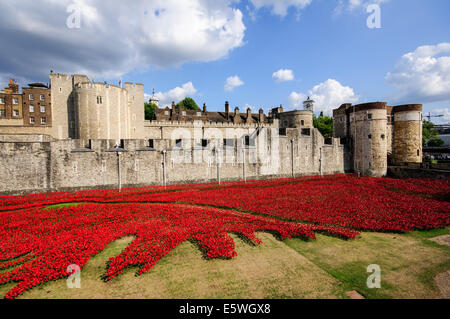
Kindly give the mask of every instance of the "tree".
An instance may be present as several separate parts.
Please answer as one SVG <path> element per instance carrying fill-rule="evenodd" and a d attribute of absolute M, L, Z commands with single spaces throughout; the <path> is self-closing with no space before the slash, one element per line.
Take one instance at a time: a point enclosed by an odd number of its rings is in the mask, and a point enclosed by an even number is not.
<path fill-rule="evenodd" d="M 181 101 L 177 104 L 178 108 L 179 106 L 183 106 L 185 110 L 200 110 L 199 106 L 197 104 L 194 99 L 190 98 L 191 97 L 187 97 L 183 100 Z"/>
<path fill-rule="evenodd" d="M 439 133 L 438 132 L 435 128 L 435 127 L 434 123 L 425 120 L 423 124 L 423 146 L 435 147 L 439 147 L 444 145 L 445 143 L 444 141 L 438 138 Z"/>
<path fill-rule="evenodd" d="M 331 138 L 333 135 L 333 120 L 332 118 L 328 116 L 324 116 L 322 112 L 318 118 L 314 113 L 313 119 L 313 123 L 314 127 L 318 129 L 325 138 Z"/>
<path fill-rule="evenodd" d="M 435 139 L 431 139 L 428 143 L 428 146 L 431 147 L 440 147 L 444 146 L 445 142 L 441 139 L 437 138 L 433 138 Z"/>
<path fill-rule="evenodd" d="M 153 103 L 147 103 L 149 102 L 145 103 L 145 120 L 149 120 L 151 121 L 156 120 L 156 110 L 158 107 L 157 105 Z"/>

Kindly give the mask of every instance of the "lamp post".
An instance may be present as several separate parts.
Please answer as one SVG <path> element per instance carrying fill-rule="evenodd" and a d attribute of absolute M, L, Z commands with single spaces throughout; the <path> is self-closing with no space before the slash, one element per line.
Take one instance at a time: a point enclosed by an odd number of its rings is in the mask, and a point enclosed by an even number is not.
<path fill-rule="evenodd" d="M 220 154 L 220 150 L 217 146 L 215 149 L 216 160 L 217 162 L 217 177 L 218 183 L 220 186 L 221 182 L 221 174 L 220 169 L 221 165 Z"/>
<path fill-rule="evenodd" d="M 121 180 L 121 156 L 122 154 L 127 152 L 127 150 L 123 148 L 116 141 L 115 147 L 107 150 L 106 151 L 106 152 L 111 153 L 116 153 L 117 155 L 117 163 L 118 181 L 118 191 L 121 192 L 122 185 Z"/>
<path fill-rule="evenodd" d="M 247 180 L 246 179 L 246 167 L 245 163 L 246 159 L 245 152 L 245 144 L 242 149 L 243 159 L 243 177 L 245 184 Z"/>
<path fill-rule="evenodd" d="M 291 168 L 291 173 L 293 179 L 295 177 L 294 166 L 294 139 L 291 139 Z"/>
<path fill-rule="evenodd" d="M 121 192 L 122 185 L 121 184 L 121 154 L 123 154 L 119 151 L 117 152 L 118 160 L 118 184 L 119 192 Z"/>
<path fill-rule="evenodd" d="M 166 150 L 164 150 L 162 151 L 163 157 L 163 164 L 162 162 L 163 168 L 163 184 L 165 188 L 166 186 Z"/>

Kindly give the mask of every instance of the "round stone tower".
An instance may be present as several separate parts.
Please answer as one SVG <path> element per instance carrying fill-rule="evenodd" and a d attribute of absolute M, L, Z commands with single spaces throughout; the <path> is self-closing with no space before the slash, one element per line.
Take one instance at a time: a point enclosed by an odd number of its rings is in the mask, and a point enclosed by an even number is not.
<path fill-rule="evenodd" d="M 393 107 L 392 114 L 393 112 L 393 145 L 392 149 L 393 157 L 393 165 L 401 165 L 407 163 L 422 163 L 422 104 L 410 104 L 408 105 L 402 105 Z"/>
<path fill-rule="evenodd" d="M 381 177 L 387 175 L 387 103 L 381 102 L 376 102 L 357 105 L 348 107 L 347 112 L 349 112 L 349 134 L 352 139 L 353 167 L 355 172 L 359 172 L 366 176 Z"/>

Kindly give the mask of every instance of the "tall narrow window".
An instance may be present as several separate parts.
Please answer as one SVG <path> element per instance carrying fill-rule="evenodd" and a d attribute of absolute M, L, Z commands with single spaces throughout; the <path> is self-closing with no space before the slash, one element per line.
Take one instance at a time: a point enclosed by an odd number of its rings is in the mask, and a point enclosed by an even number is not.
<path fill-rule="evenodd" d="M 40 96 L 40 100 L 43 101 L 45 101 L 45 95 L 41 94 Z"/>
<path fill-rule="evenodd" d="M 97 96 L 97 104 L 102 104 L 102 97 L 101 96 Z"/>
<path fill-rule="evenodd" d="M 47 123 L 46 118 L 47 117 L 42 117 L 41 120 L 41 124 L 45 124 L 44 125 Z"/>
<path fill-rule="evenodd" d="M 18 105 L 19 103 L 19 99 L 17 98 L 13 98 L 13 103 L 14 105 Z"/>
<path fill-rule="evenodd" d="M 19 117 L 19 110 L 13 110 L 13 116 L 15 117 Z"/>
<path fill-rule="evenodd" d="M 0 104 L 5 104 L 5 98 L 4 97 L 0 97 Z"/>
<path fill-rule="evenodd" d="M 29 100 L 32 101 L 34 100 L 34 94 L 29 94 Z"/>
<path fill-rule="evenodd" d="M 35 124 L 35 118 L 34 117 L 30 117 L 30 124 Z"/>
<path fill-rule="evenodd" d="M 45 113 L 46 111 L 46 107 L 44 106 L 40 106 L 40 111 L 41 113 Z"/>
<path fill-rule="evenodd" d="M 29 112 L 32 113 L 34 112 L 34 105 L 29 105 Z"/>

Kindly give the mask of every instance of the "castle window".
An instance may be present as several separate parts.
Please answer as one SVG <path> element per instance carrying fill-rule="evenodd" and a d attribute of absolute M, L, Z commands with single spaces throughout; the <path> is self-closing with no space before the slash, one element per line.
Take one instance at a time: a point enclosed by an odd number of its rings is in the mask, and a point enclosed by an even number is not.
<path fill-rule="evenodd" d="M 151 139 L 149 140 L 148 141 L 148 147 L 153 149 L 154 147 L 154 141 L 155 140 Z"/>
<path fill-rule="evenodd" d="M 417 150 L 417 156 L 420 156 L 420 150 Z"/>
<path fill-rule="evenodd" d="M 46 124 L 46 117 L 42 117 L 41 120 L 41 124 Z"/>
<path fill-rule="evenodd" d="M 245 146 L 250 146 L 250 136 L 245 136 Z"/>
<path fill-rule="evenodd" d="M 45 95 L 41 94 L 40 96 L 40 100 L 43 101 L 45 101 Z"/>
<path fill-rule="evenodd" d="M 368 118 L 370 121 L 373 117 L 372 114 L 368 114 Z"/>
<path fill-rule="evenodd" d="M 183 147 L 183 143 L 182 139 L 177 139 L 176 142 L 176 147 L 181 148 Z"/>
<path fill-rule="evenodd" d="M 384 140 L 385 139 L 385 135 L 383 134 L 382 133 L 381 138 Z"/>
<path fill-rule="evenodd" d="M 227 147 L 234 147 L 234 139 L 224 139 L 223 142 L 224 146 Z"/>
<path fill-rule="evenodd" d="M 253 139 L 249 136 L 245 136 L 245 146 L 251 147 L 255 147 L 255 139 Z"/>
<path fill-rule="evenodd" d="M 305 125 L 305 121 L 303 120 L 301 120 L 301 125 L 304 126 Z"/>
<path fill-rule="evenodd" d="M 13 110 L 13 115 L 14 117 L 18 117 L 19 115 L 19 111 L 17 110 Z"/>
<path fill-rule="evenodd" d="M 19 102 L 18 98 L 13 98 L 13 103 L 14 105 L 18 105 L 19 103 Z"/>
<path fill-rule="evenodd" d="M 6 111 L 4 110 L 0 110 L 0 117 L 5 117 L 6 115 Z"/>
<path fill-rule="evenodd" d="M 103 97 L 99 96 L 97 98 L 97 104 L 102 104 L 102 98 Z"/>
<path fill-rule="evenodd" d="M 285 136 L 287 135 L 287 131 L 286 128 L 280 128 L 279 131 L 279 135 L 281 136 Z"/>
<path fill-rule="evenodd" d="M 6 98 L 2 97 L 0 99 L 0 104 L 5 104 L 5 99 Z"/>
<path fill-rule="evenodd" d="M 34 117 L 30 117 L 30 124 L 35 124 L 35 118 Z"/>
<path fill-rule="evenodd" d="M 46 110 L 45 106 L 40 106 L 40 111 L 41 113 L 45 113 L 46 111 Z"/>
<path fill-rule="evenodd" d="M 311 135 L 311 131 L 308 127 L 308 129 L 302 129 L 301 134 L 304 135 L 309 136 Z"/>
<path fill-rule="evenodd" d="M 186 111 L 182 111 L 182 116 L 186 116 Z"/>
<path fill-rule="evenodd" d="M 29 105 L 29 112 L 32 113 L 34 112 L 34 105 Z"/>
<path fill-rule="evenodd" d="M 367 138 L 372 139 L 372 135 L 371 134 L 367 136 L 369 137 Z"/>

